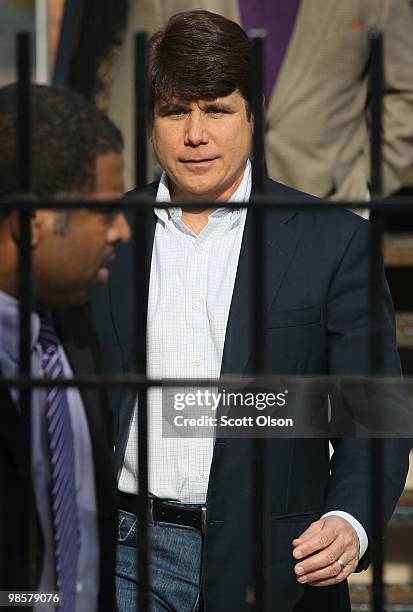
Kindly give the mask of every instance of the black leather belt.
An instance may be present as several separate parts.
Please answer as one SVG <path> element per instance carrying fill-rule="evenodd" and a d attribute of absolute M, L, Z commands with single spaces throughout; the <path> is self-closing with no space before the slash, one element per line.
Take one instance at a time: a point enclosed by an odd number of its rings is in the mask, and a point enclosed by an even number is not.
<path fill-rule="evenodd" d="M 190 507 L 183 505 L 177 505 L 168 503 L 168 501 L 157 498 L 148 498 L 148 519 L 150 524 L 157 522 L 165 522 L 180 525 L 195 527 L 204 533 L 206 529 L 206 507 L 202 506 L 196 507 Z M 138 495 L 129 494 L 119 491 L 120 509 L 135 514 L 137 513 L 138 503 Z"/>

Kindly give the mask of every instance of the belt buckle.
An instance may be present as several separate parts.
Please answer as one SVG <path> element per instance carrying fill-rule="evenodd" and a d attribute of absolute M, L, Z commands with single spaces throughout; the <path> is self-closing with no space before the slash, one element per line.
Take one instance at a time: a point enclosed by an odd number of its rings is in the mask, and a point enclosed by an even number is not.
<path fill-rule="evenodd" d="M 204 533 L 206 532 L 207 522 L 207 507 L 203 506 L 202 505 L 201 512 L 201 532 Z"/>
<path fill-rule="evenodd" d="M 147 513 L 147 521 L 149 526 L 153 527 L 154 525 L 153 505 L 153 498 L 148 498 Z"/>

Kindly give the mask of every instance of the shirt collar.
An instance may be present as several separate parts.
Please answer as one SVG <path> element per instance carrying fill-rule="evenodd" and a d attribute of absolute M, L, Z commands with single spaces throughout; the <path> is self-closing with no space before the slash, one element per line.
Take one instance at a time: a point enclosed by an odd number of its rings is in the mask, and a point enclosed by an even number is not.
<path fill-rule="evenodd" d="M 252 182 L 251 162 L 248 159 L 241 183 L 229 199 L 229 202 L 247 202 L 250 198 Z M 160 179 L 156 197 L 156 202 L 170 203 L 171 201 L 167 174 L 164 170 Z M 168 209 L 155 208 L 155 213 L 165 224 L 170 218 L 181 219 L 183 210 L 179 207 L 172 207 Z M 232 213 L 231 226 L 239 221 L 241 209 L 237 208 L 233 210 L 226 208 L 219 208 L 210 215 L 210 218 L 222 217 L 229 213 Z"/>
<path fill-rule="evenodd" d="M 0 290 L 0 332 L 1 344 L 0 349 L 7 353 L 10 358 L 19 363 L 19 302 L 13 297 L 5 293 Z M 38 340 L 40 328 L 40 319 L 38 313 L 31 312 L 31 349 L 32 351 Z"/>

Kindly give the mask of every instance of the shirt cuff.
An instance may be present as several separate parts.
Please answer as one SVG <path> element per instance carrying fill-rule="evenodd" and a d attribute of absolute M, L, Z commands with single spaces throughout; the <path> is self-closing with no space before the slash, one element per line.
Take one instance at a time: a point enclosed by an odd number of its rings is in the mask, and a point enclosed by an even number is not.
<path fill-rule="evenodd" d="M 355 530 L 357 534 L 359 541 L 359 561 L 365 553 L 368 547 L 368 537 L 366 532 L 362 525 L 350 514 L 346 512 L 336 510 L 338 511 L 331 511 L 323 515 L 321 518 L 324 518 L 330 516 L 338 516 L 348 521 Z"/>

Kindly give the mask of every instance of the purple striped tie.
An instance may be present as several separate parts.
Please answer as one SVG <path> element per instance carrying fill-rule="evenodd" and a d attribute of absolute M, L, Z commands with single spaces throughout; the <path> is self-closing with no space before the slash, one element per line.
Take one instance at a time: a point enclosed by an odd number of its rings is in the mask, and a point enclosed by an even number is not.
<path fill-rule="evenodd" d="M 66 389 L 59 387 L 51 387 L 46 389 L 46 418 L 49 441 L 51 472 L 51 496 L 54 531 L 56 582 L 57 589 L 62 592 L 63 603 L 59 609 L 65 612 L 75 612 L 77 569 L 80 546 L 79 517 L 76 496 L 73 435 L 70 418 Z M 42 366 L 45 377 L 51 379 L 64 376 L 63 365 L 59 352 L 59 344 L 52 320 L 47 316 L 42 316 L 39 340 L 42 350 Z"/>

